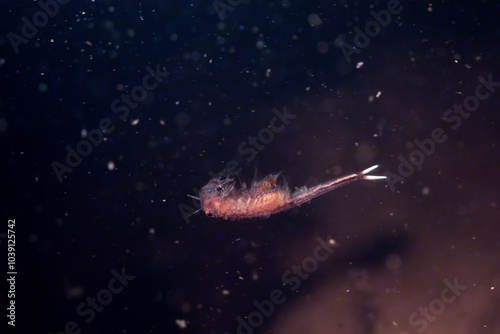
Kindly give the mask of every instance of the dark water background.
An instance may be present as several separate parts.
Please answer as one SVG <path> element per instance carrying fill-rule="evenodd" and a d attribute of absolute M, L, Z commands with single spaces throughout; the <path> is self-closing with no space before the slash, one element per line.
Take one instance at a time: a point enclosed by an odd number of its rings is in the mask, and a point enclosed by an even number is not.
<path fill-rule="evenodd" d="M 499 130 L 500 84 L 481 85 L 480 78 L 500 83 L 499 48 L 500 43 L 499 6 L 496 1 L 431 2 L 402 2 L 388 24 L 348 57 L 343 54 L 340 39 L 353 46 L 356 31 L 375 19 L 370 11 L 389 10 L 387 1 L 250 1 L 233 4 L 222 21 L 211 1 L 68 1 L 43 23 L 40 1 L 1 2 L 0 67 L 0 136 L 2 143 L 2 268 L 7 268 L 7 219 L 16 220 L 16 327 L 7 326 L 7 316 L 1 314 L 7 333 L 60 333 L 113 333 L 500 333 L 500 287 Z M 264 219 L 232 222 L 208 218 L 202 213 L 186 218 L 196 205 L 186 194 L 192 194 L 232 160 L 241 168 L 240 178 L 251 182 L 256 167 L 261 175 L 282 171 L 292 187 L 314 184 L 379 163 L 378 172 L 392 176 L 389 182 L 361 182 L 332 192 L 296 209 Z M 284 283 L 284 275 L 313 255 L 320 239 L 337 245 L 333 252 L 306 276 Z M 125 102 L 112 103 L 123 94 L 142 94 L 143 78 L 151 71 L 161 72 L 157 85 L 124 110 Z M 54 165 L 64 168 L 68 147 L 93 150 L 58 177 Z M 266 130 L 276 113 L 286 108 L 294 116 L 279 134 Z M 426 155 L 417 153 L 417 141 L 428 141 L 435 129 L 447 137 Z M 112 128 L 97 145 L 80 144 L 102 121 Z M 120 292 L 107 294 L 114 271 L 132 276 Z M 402 159 L 418 163 L 414 171 L 406 171 L 404 183 L 394 182 Z M 280 303 L 261 311 L 254 305 L 269 299 L 274 289 L 282 292 Z M 260 134 L 266 143 L 257 144 L 260 151 L 253 157 L 248 137 Z M 466 100 L 472 104 L 472 112 L 445 113 Z M 34 16 L 41 20 L 37 32 L 21 29 Z M 7 314 L 7 285 L 1 285 L 0 307 Z M 465 287 L 454 295 L 443 291 L 451 281 Z M 87 302 L 98 295 L 101 299 L 93 317 Z M 484 100 L 473 99 L 478 90 L 484 96 Z"/>

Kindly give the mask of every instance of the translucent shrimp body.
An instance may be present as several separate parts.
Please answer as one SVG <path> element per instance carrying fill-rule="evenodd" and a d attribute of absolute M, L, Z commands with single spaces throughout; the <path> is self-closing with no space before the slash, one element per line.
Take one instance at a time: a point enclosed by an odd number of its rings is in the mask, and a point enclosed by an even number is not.
<path fill-rule="evenodd" d="M 243 187 L 240 189 L 235 188 L 235 181 L 232 179 L 221 180 L 214 178 L 200 190 L 200 198 L 201 208 L 207 216 L 234 220 L 239 219 L 264 217 L 287 210 L 300 205 L 335 189 L 360 180 L 376 180 L 385 179 L 385 176 L 366 175 L 370 172 L 378 167 L 378 164 L 360 172 L 351 174 L 327 181 L 310 188 L 302 187 L 291 194 L 287 184 L 279 185 L 277 182 L 279 175 L 270 175 L 259 181 L 255 181 L 249 189 Z"/>

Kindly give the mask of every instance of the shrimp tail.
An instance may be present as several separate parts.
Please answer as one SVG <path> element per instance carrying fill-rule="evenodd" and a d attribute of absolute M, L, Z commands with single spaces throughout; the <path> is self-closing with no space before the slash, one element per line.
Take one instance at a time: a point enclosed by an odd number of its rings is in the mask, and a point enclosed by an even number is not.
<path fill-rule="evenodd" d="M 375 169 L 379 167 L 378 165 L 374 165 L 374 166 L 368 168 L 364 170 L 359 173 L 360 177 L 361 178 L 367 180 L 376 180 L 385 179 L 388 177 L 386 176 L 370 175 L 366 175 Z"/>

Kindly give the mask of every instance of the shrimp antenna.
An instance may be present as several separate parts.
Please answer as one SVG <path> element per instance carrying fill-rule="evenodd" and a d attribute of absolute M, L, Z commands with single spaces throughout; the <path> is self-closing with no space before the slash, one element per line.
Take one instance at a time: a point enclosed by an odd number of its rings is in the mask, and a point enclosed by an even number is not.
<path fill-rule="evenodd" d="M 200 211 L 202 210 L 200 209 L 197 210 L 187 216 L 188 218 L 191 217 L 191 216 L 196 214 Z"/>
<path fill-rule="evenodd" d="M 370 180 L 374 180 L 385 179 L 388 177 L 386 176 L 369 175 L 365 175 L 367 174 L 380 166 L 377 165 L 375 165 L 371 167 L 364 170 L 360 173 L 363 179 Z"/>
<path fill-rule="evenodd" d="M 191 217 L 191 216 L 196 214 L 200 211 L 202 210 L 200 209 L 198 209 L 187 216 L 188 218 Z M 194 196 L 189 194 L 187 194 L 187 197 L 189 197 L 197 200 L 200 201 L 199 197 Z"/>

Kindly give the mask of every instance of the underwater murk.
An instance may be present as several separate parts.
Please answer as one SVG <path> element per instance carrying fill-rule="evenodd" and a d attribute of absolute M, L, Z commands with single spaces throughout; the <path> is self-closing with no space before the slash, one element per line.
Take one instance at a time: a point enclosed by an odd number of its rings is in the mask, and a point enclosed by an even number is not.
<path fill-rule="evenodd" d="M 3 166 L 1 247 L 3 278 L 0 295 L 2 333 L 82 334 L 87 333 L 220 333 L 397 334 L 500 333 L 500 172 L 499 118 L 500 65 L 500 5 L 494 1 L 302 1 L 292 0 L 128 1 L 90 1 L 41 0 L 1 2 L 0 49 L 0 133 Z"/>

